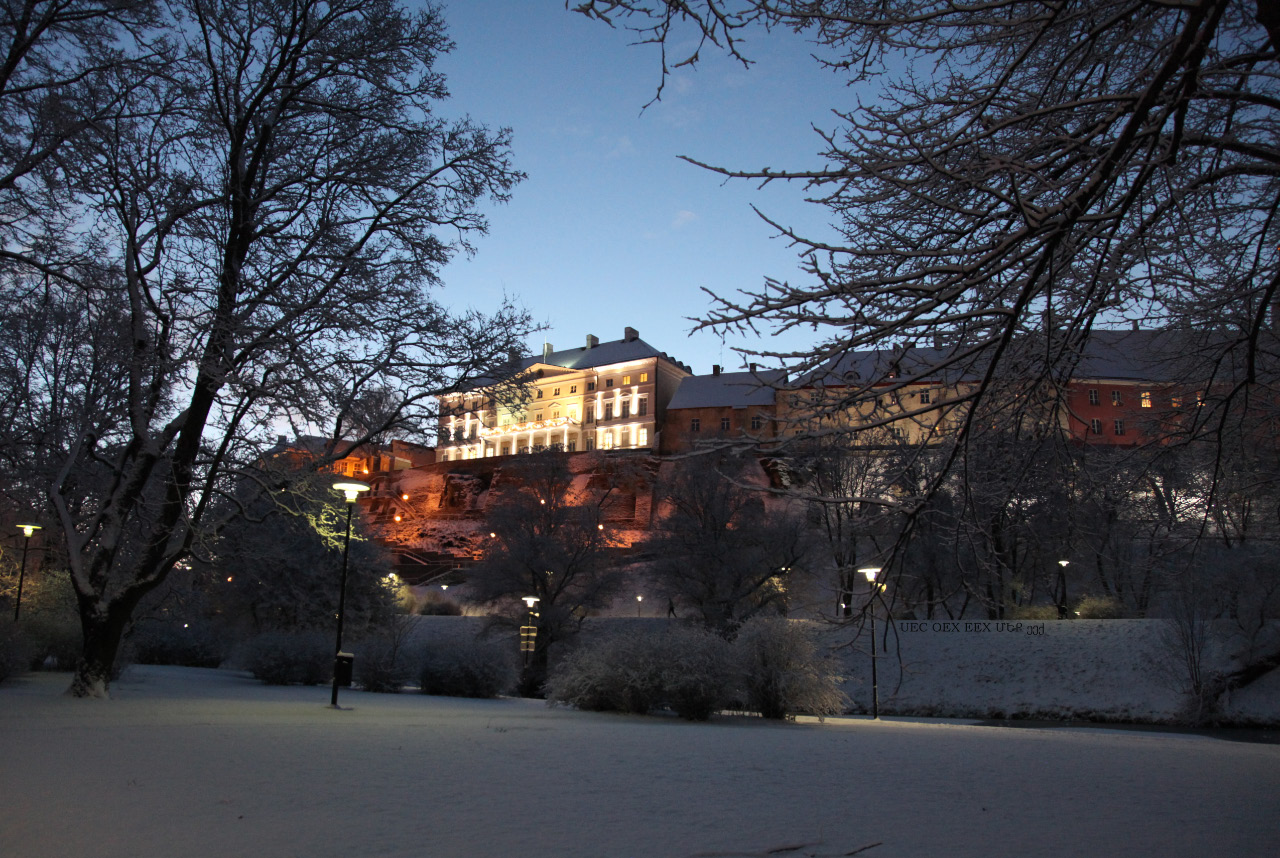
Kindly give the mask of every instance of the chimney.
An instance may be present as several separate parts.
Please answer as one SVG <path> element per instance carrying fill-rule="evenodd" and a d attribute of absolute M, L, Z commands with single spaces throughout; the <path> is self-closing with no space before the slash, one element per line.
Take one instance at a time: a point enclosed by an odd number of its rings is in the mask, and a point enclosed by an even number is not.
<path fill-rule="evenodd" d="M 287 436 L 282 434 L 277 434 L 277 444 L 281 446 L 287 445 L 288 441 Z"/>
<path fill-rule="evenodd" d="M 624 341 L 632 341 L 638 339 L 638 331 L 630 326 L 624 328 Z"/>
<path fill-rule="evenodd" d="M 1132 326 L 1132 330 L 1135 332 L 1140 331 L 1139 322 L 1137 319 L 1131 321 Z"/>
<path fill-rule="evenodd" d="M 597 337 L 593 335 L 589 334 L 586 337 L 586 351 L 596 347 L 599 342 Z"/>
<path fill-rule="evenodd" d="M 544 342 L 543 351 L 543 361 L 546 362 L 549 358 L 550 354 L 554 351 L 554 346 L 548 342 Z"/>
<path fill-rule="evenodd" d="M 721 365 L 713 365 L 712 370 L 713 376 L 719 376 L 721 373 Z"/>
<path fill-rule="evenodd" d="M 758 364 L 754 362 L 749 364 L 750 371 L 753 375 L 757 372 L 757 368 Z"/>

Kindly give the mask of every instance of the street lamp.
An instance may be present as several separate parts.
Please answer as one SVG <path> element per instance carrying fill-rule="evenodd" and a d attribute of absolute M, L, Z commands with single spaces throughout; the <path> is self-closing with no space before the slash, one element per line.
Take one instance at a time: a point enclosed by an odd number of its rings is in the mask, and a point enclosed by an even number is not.
<path fill-rule="evenodd" d="M 368 490 L 372 487 L 364 482 L 353 480 L 346 480 L 333 483 L 333 488 L 344 493 L 347 509 L 346 527 L 340 584 L 340 591 L 332 689 L 331 698 L 331 708 L 338 708 L 339 664 L 343 656 L 342 647 L 345 600 L 352 515 L 356 500 L 360 493 Z"/>
<path fill-rule="evenodd" d="M 872 709 L 873 719 L 879 719 L 878 702 L 878 687 L 875 616 L 874 601 L 879 588 L 876 579 L 881 570 L 879 567 L 867 567 L 858 570 L 866 577 L 869 585 L 871 598 L 868 606 L 871 624 L 871 657 L 872 679 Z"/>
<path fill-rule="evenodd" d="M 643 595 L 636 595 L 637 607 L 637 617 L 639 618 L 641 615 L 641 604 L 643 600 Z"/>
<path fill-rule="evenodd" d="M 1065 574 L 1065 570 L 1069 563 L 1066 559 L 1058 560 L 1060 570 L 1058 574 L 1057 601 L 1057 606 L 1059 619 L 1063 619 L 1067 617 L 1067 588 Z"/>
<path fill-rule="evenodd" d="M 24 542 L 17 593 L 15 603 L 15 608 L 14 621 L 17 622 L 19 618 L 22 593 L 25 575 L 25 569 L 30 539 L 36 530 L 42 529 L 40 526 L 32 524 L 21 524 L 17 526 L 22 530 L 24 537 Z"/>
<path fill-rule="evenodd" d="M 534 606 L 541 599 L 533 596 L 526 596 L 521 598 L 526 604 L 528 611 L 527 624 L 521 627 L 520 634 L 520 647 L 523 654 L 524 666 L 528 667 L 531 654 L 535 650 L 537 630 L 535 620 Z"/>

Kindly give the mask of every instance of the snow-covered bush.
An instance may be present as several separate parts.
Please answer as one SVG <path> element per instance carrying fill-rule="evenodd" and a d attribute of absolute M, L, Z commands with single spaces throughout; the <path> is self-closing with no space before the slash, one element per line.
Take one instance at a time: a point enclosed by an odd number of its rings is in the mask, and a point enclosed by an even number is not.
<path fill-rule="evenodd" d="M 365 639 L 353 648 L 355 656 L 354 669 L 354 681 L 367 691 L 381 693 L 398 693 L 416 674 L 416 663 L 410 651 L 410 641 L 414 628 L 414 618 L 406 613 L 395 616 L 374 635 Z"/>
<path fill-rule="evenodd" d="M 1082 619 L 1119 619 L 1124 618 L 1126 613 L 1123 605 L 1116 597 L 1106 596 L 1086 596 L 1076 606 L 1074 614 Z"/>
<path fill-rule="evenodd" d="M 766 718 L 783 719 L 789 714 L 835 715 L 845 710 L 848 701 L 839 688 L 838 664 L 835 659 L 821 652 L 815 642 L 811 624 L 777 618 L 757 617 L 742 625 L 733 647 L 737 658 L 746 706 Z"/>
<path fill-rule="evenodd" d="M 333 654 L 333 638 L 326 633 L 317 631 L 291 632 L 276 631 L 259 634 L 249 643 L 246 659 L 247 665 L 254 677 L 273 685 L 299 684 L 306 685 L 318 685 L 332 680 Z"/>
<path fill-rule="evenodd" d="M 421 693 L 434 695 L 476 698 L 493 698 L 508 692 L 515 686 L 519 672 L 514 642 L 508 640 L 486 639 L 463 639 L 445 644 L 429 642 L 419 654 L 419 684 Z"/>
<path fill-rule="evenodd" d="M 425 616 L 461 616 L 463 612 L 461 606 L 441 593 L 428 590 L 416 604 L 415 613 Z"/>
<path fill-rule="evenodd" d="M 223 638 L 209 621 L 193 618 L 186 622 L 175 620 L 145 620 L 136 624 L 128 639 L 128 647 L 132 661 L 141 664 L 176 665 L 194 667 L 218 667 L 226 652 Z"/>
<path fill-rule="evenodd" d="M 706 630 L 676 624 L 661 633 L 630 631 L 585 643 L 557 666 L 548 679 L 547 699 L 594 711 L 616 711 L 643 714 L 663 706 L 690 720 L 705 720 L 723 705 L 733 680 L 732 661 L 726 641 Z"/>

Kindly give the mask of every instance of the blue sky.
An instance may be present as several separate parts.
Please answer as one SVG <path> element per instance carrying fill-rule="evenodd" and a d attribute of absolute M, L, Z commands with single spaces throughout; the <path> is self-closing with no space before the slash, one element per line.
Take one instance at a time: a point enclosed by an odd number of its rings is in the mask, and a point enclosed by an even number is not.
<path fill-rule="evenodd" d="M 688 332 L 710 305 L 702 287 L 723 294 L 759 287 L 766 275 L 794 280 L 799 276 L 796 252 L 750 209 L 752 202 L 783 223 L 830 238 L 825 209 L 804 202 L 800 185 L 758 188 L 747 182 L 730 182 L 679 160 L 680 154 L 735 168 L 821 167 L 821 141 L 809 126 L 832 127 L 831 106 L 851 103 L 853 94 L 809 58 L 809 45 L 788 33 L 777 33 L 747 46 L 757 64 L 746 70 L 707 49 L 697 69 L 681 69 L 669 80 L 662 101 L 642 110 L 654 94 L 661 71 L 656 47 L 633 45 L 634 35 L 566 11 L 562 0 L 452 0 L 445 12 L 456 50 L 441 61 L 453 98 L 441 112 L 513 129 L 515 163 L 529 175 L 507 206 L 486 206 L 491 234 L 477 239 L 475 257 L 460 257 L 443 271 L 446 303 L 489 308 L 505 293 L 517 298 L 547 330 L 529 343 L 533 351 L 546 339 L 559 349 L 581 345 L 588 333 L 607 341 L 621 338 L 624 326 L 636 327 L 644 339 L 705 374 L 718 362 L 732 370 L 742 363 L 731 347 L 751 342 Z"/>

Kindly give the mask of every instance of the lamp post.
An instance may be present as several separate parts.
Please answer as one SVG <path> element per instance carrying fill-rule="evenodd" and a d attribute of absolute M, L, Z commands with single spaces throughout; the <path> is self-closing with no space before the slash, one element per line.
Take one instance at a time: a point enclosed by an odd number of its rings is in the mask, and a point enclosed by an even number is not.
<path fill-rule="evenodd" d="M 1058 575 L 1057 602 L 1058 615 L 1059 619 L 1065 619 L 1067 616 L 1067 589 L 1065 575 L 1065 570 L 1069 563 L 1065 558 L 1057 562 L 1060 568 Z"/>
<path fill-rule="evenodd" d="M 15 602 L 14 622 L 18 622 L 19 617 L 22 593 L 25 576 L 25 569 L 30 539 L 36 530 L 42 529 L 40 526 L 32 524 L 21 524 L 17 526 L 22 530 L 24 537 L 24 541 L 18 586 Z"/>
<path fill-rule="evenodd" d="M 342 652 L 343 627 L 345 608 L 345 600 L 352 515 L 357 498 L 360 493 L 371 488 L 369 484 L 354 480 L 345 480 L 333 483 L 333 488 L 344 493 L 347 509 L 346 527 L 340 584 L 340 593 L 334 663 L 334 671 L 331 698 L 331 708 L 338 708 L 339 662 Z"/>
<path fill-rule="evenodd" d="M 881 570 L 879 567 L 867 567 L 859 570 L 867 579 L 870 590 L 870 600 L 868 606 L 871 624 L 871 658 L 872 680 L 872 709 L 873 719 L 879 719 L 878 703 L 878 687 L 875 615 L 875 598 L 879 589 L 876 579 Z"/>
<path fill-rule="evenodd" d="M 536 628 L 534 607 L 540 598 L 532 596 L 526 596 L 521 598 L 526 604 L 528 613 L 527 624 L 521 627 L 520 644 L 523 655 L 524 667 L 528 668 L 530 659 L 536 645 Z"/>
<path fill-rule="evenodd" d="M 637 617 L 639 618 L 641 615 L 641 604 L 643 600 L 643 595 L 636 595 L 637 607 Z"/>

